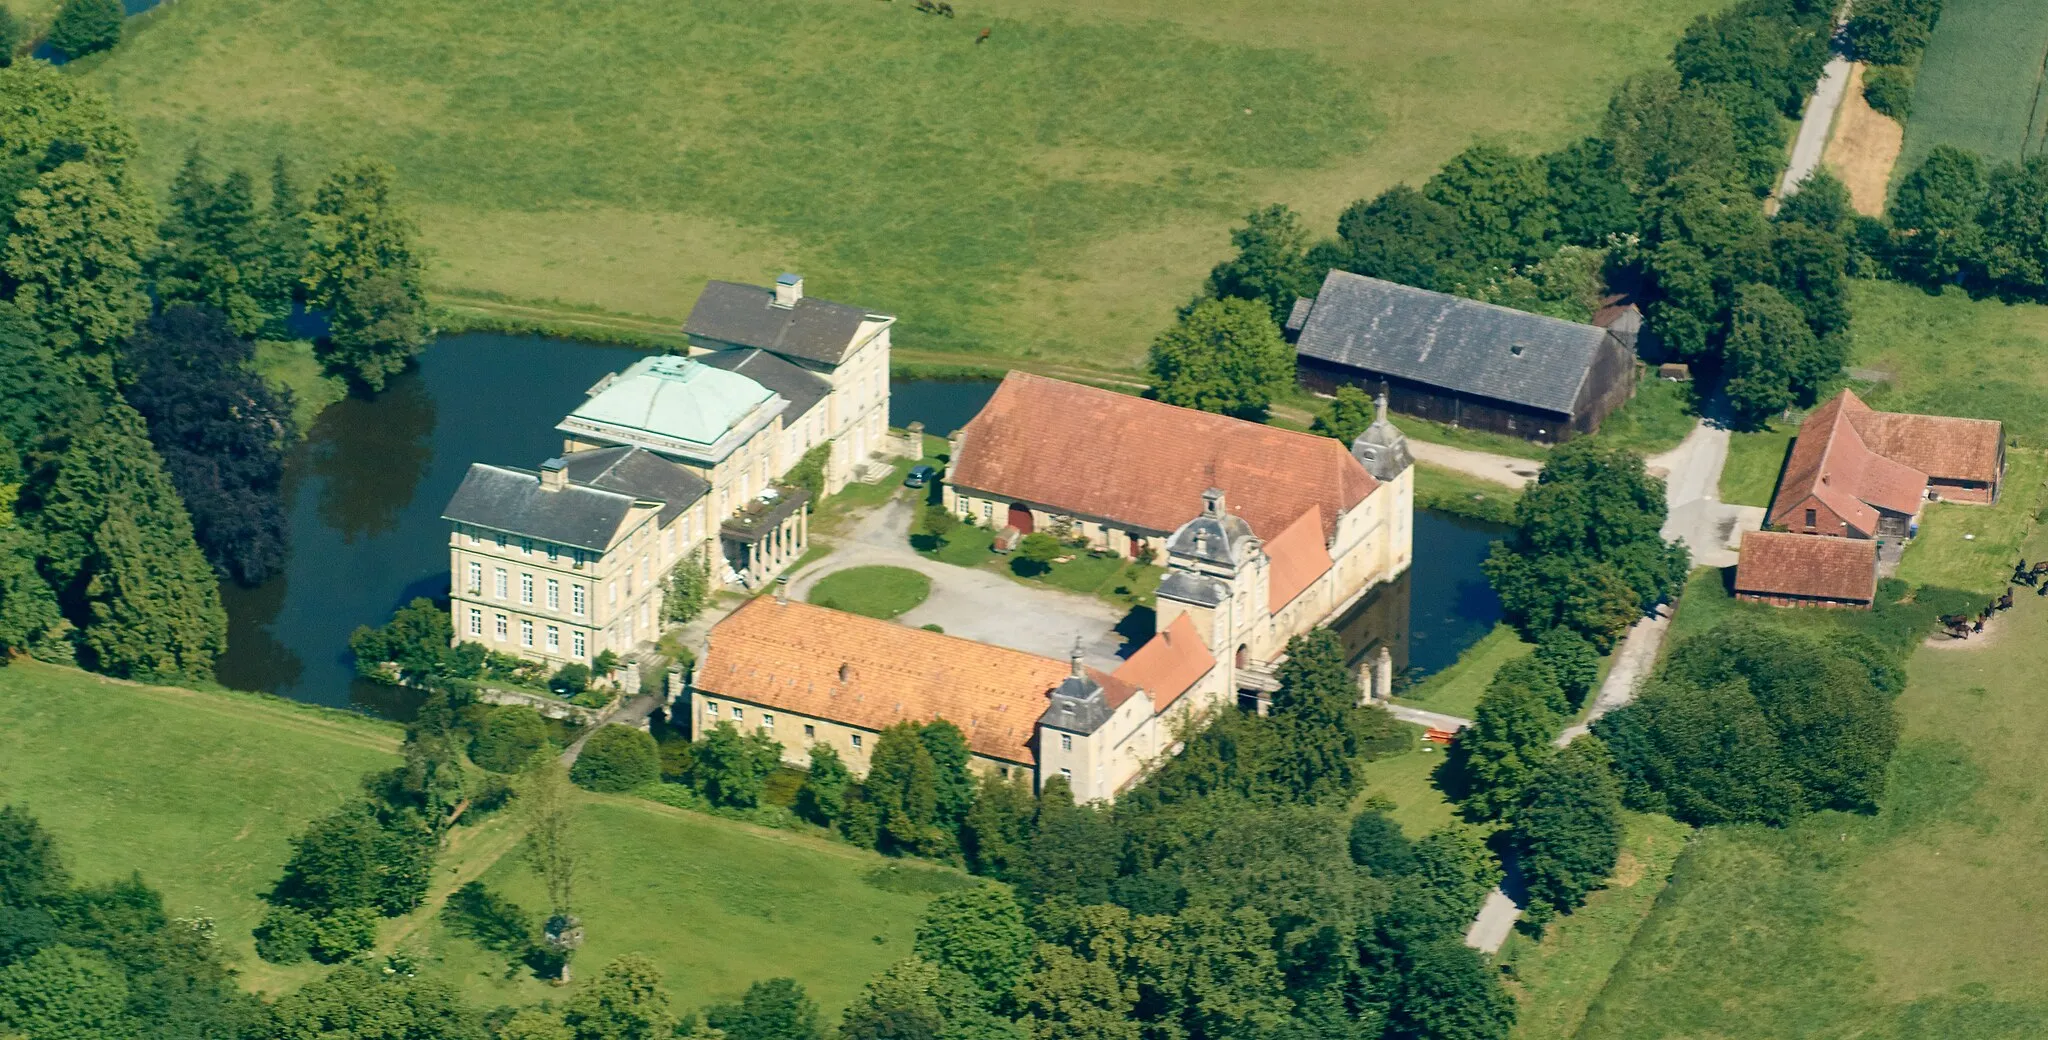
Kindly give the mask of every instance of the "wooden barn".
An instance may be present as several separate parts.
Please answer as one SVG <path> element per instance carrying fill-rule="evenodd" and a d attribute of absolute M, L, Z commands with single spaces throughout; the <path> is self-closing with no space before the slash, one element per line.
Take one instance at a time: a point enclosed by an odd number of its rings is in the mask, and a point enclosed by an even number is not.
<path fill-rule="evenodd" d="M 1604 418 L 1633 394 L 1637 377 L 1636 355 L 1626 338 L 1612 329 L 1571 322 L 1344 272 L 1332 270 L 1315 297 L 1298 300 L 1286 326 L 1297 350 L 1299 380 L 1310 391 L 1328 394 L 1347 384 L 1387 394 L 1393 411 L 1463 427 L 1487 430 L 1551 443 L 1596 430 Z"/>

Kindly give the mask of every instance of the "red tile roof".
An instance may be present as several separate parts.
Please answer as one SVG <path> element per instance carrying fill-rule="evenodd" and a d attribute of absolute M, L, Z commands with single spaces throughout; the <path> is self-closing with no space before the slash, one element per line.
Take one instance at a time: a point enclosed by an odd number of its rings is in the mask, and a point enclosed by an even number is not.
<path fill-rule="evenodd" d="M 1200 512 L 1204 490 L 1218 487 L 1259 536 L 1270 541 L 1310 509 L 1319 507 L 1325 543 L 1333 536 L 1337 519 L 1366 498 L 1378 484 L 1338 441 L 1178 407 L 1021 372 L 1012 372 L 962 433 L 964 440 L 945 477 L 955 486 L 1161 534 L 1170 533 Z"/>
<path fill-rule="evenodd" d="M 1796 596 L 1865 602 L 1874 600 L 1876 584 L 1876 542 L 1871 540 L 1751 530 L 1743 535 L 1734 589 L 1739 593 Z"/>
<path fill-rule="evenodd" d="M 1189 615 L 1183 613 L 1134 653 L 1114 674 L 1114 678 L 1131 687 L 1144 689 L 1152 699 L 1154 713 L 1163 711 L 1191 688 L 1215 666 L 1215 659 L 1199 636 Z"/>
<path fill-rule="evenodd" d="M 961 728 L 973 753 L 1005 761 L 1034 765 L 1036 724 L 1048 703 L 1048 693 L 1070 674 L 1071 663 L 807 604 L 761 596 L 716 624 L 693 684 L 708 696 L 726 697 L 874 731 L 902 721 L 945 718 Z M 1087 673 L 1105 688 L 1113 703 L 1129 697 L 1133 686 L 1091 668 Z"/>
<path fill-rule="evenodd" d="M 1324 541 L 1319 507 L 1312 507 L 1283 531 L 1264 544 L 1270 563 L 1267 612 L 1277 613 L 1310 586 L 1334 564 Z"/>
<path fill-rule="evenodd" d="M 1873 451 L 1926 474 L 1929 478 L 1992 483 L 2000 480 L 2002 425 L 1999 421 L 1872 411 L 1849 391 L 1842 391 L 1852 405 L 1848 412 L 1850 419 L 1867 446 Z"/>
<path fill-rule="evenodd" d="M 1846 390 L 1812 412 L 1801 426 L 1772 505 L 1770 522 L 1791 526 L 1787 518 L 1810 494 L 1866 535 L 1876 531 L 1880 508 L 1908 515 L 1916 513 L 1924 496 L 1926 474 L 1874 451 L 1864 441 L 1855 419 L 1873 413 L 1852 393 Z"/>

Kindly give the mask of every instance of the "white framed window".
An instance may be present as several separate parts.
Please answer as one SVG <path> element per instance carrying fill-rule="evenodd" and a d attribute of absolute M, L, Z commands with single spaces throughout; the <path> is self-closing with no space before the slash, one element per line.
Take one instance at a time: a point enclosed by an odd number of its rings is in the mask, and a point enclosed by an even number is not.
<path fill-rule="evenodd" d="M 528 619 L 520 619 L 520 642 L 523 647 L 530 648 L 534 646 L 534 623 Z"/>
<path fill-rule="evenodd" d="M 862 748 L 862 735 L 858 734 L 851 734 L 851 747 L 857 751 Z"/>
<path fill-rule="evenodd" d="M 523 555 L 532 555 L 533 551 L 533 541 L 529 538 L 520 538 L 520 550 Z"/>
<path fill-rule="evenodd" d="M 774 716 L 772 713 L 764 712 L 760 724 L 763 729 L 772 730 L 774 727 Z"/>
<path fill-rule="evenodd" d="M 1064 751 L 1070 751 L 1074 748 L 1071 734 L 1062 734 L 1060 739 L 1061 741 L 1061 749 Z"/>
<path fill-rule="evenodd" d="M 571 591 L 572 613 L 580 617 L 586 613 L 586 591 L 584 586 L 580 584 L 573 584 Z"/>
<path fill-rule="evenodd" d="M 470 635 L 481 637 L 483 633 L 483 618 L 481 609 L 471 608 L 468 611 L 468 631 Z"/>
<path fill-rule="evenodd" d="M 508 616 L 501 613 L 495 615 L 495 623 L 494 636 L 499 641 L 504 641 L 508 636 Z"/>
<path fill-rule="evenodd" d="M 483 586 L 483 568 L 481 562 L 471 561 L 468 565 L 468 591 L 474 595 L 481 595 Z"/>
<path fill-rule="evenodd" d="M 992 523 L 993 513 L 993 504 L 990 502 L 982 502 L 982 513 L 984 523 Z"/>
<path fill-rule="evenodd" d="M 559 580 L 550 577 L 546 582 L 546 607 L 551 611 L 558 611 L 560 607 L 560 585 Z"/>
<path fill-rule="evenodd" d="M 586 657 L 585 632 L 577 630 L 572 632 L 572 655 L 580 659 Z"/>
<path fill-rule="evenodd" d="M 719 704 L 715 701 L 705 701 L 705 713 L 707 717 L 714 719 L 718 718 L 719 714 Z"/>
<path fill-rule="evenodd" d="M 1061 776 L 1071 784 L 1072 776 L 1072 770 L 1069 768 L 1061 768 L 1060 771 Z"/>
<path fill-rule="evenodd" d="M 530 605 L 534 602 L 534 576 L 530 573 L 522 572 L 520 576 L 520 602 Z"/>
<path fill-rule="evenodd" d="M 545 628 L 545 649 L 550 653 L 560 652 L 560 630 L 558 626 L 548 624 Z"/>
<path fill-rule="evenodd" d="M 732 718 L 737 721 L 743 721 L 744 717 L 744 709 L 737 705 L 733 705 L 730 710 Z"/>
<path fill-rule="evenodd" d="M 509 595 L 509 574 L 505 568 L 494 568 L 494 598 L 501 600 L 507 599 Z"/>

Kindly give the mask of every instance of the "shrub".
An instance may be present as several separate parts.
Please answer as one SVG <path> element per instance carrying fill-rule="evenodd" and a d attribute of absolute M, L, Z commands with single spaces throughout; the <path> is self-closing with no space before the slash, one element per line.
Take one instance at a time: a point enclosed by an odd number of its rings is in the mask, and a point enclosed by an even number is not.
<path fill-rule="evenodd" d="M 471 758 L 481 767 L 499 773 L 516 773 L 523 769 L 535 754 L 548 746 L 546 721 L 535 710 L 522 706 L 506 706 L 494 709 L 484 721 L 471 747 Z"/>
<path fill-rule="evenodd" d="M 651 735 L 634 728 L 614 724 L 599 728 L 586 742 L 571 771 L 571 781 L 586 789 L 601 792 L 623 792 L 658 781 L 660 773 L 658 750 Z"/>
<path fill-rule="evenodd" d="M 1053 561 L 1062 555 L 1063 547 L 1055 536 L 1044 532 L 1034 532 L 1021 540 L 1012 563 L 1012 571 L 1024 576 L 1033 576 L 1043 574 L 1050 570 Z"/>
<path fill-rule="evenodd" d="M 120 0 L 68 0 L 59 11 L 47 36 L 47 43 L 72 59 L 111 48 L 121 41 L 125 10 Z"/>
<path fill-rule="evenodd" d="M 1871 108 L 1903 123 L 1910 113 L 1911 99 L 1914 83 L 1913 69 L 1898 65 L 1883 65 L 1866 68 L 1863 81 L 1864 98 Z"/>
<path fill-rule="evenodd" d="M 564 664 L 549 680 L 548 687 L 556 695 L 568 698 L 584 692 L 589 686 L 592 677 L 590 668 L 580 663 Z"/>
<path fill-rule="evenodd" d="M 592 660 L 591 668 L 595 676 L 605 676 L 609 675 L 618 668 L 621 662 L 617 654 L 609 648 L 597 654 Z"/>
<path fill-rule="evenodd" d="M 848 803 L 840 821 L 842 833 L 850 843 L 867 848 L 875 848 L 880 839 L 881 812 L 874 804 L 864 801 Z"/>
<path fill-rule="evenodd" d="M 274 964 L 289 965 L 305 962 L 318 939 L 318 929 L 313 917 L 298 909 L 282 906 L 273 906 L 268 910 L 254 933 L 256 952 L 261 959 Z"/>
<path fill-rule="evenodd" d="M 3 6 L 0 6 L 0 67 L 11 66 L 16 53 L 27 35 L 22 22 Z"/>
<path fill-rule="evenodd" d="M 376 941 L 377 915 L 374 910 L 364 907 L 354 907 L 335 910 L 314 922 L 317 933 L 314 956 L 323 963 L 335 963 L 346 960 L 373 947 Z"/>

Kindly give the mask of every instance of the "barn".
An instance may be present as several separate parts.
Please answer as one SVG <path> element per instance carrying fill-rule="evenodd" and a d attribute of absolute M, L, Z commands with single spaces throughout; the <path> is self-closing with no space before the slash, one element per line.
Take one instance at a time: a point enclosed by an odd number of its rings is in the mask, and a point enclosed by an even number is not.
<path fill-rule="evenodd" d="M 1315 297 L 1297 300 L 1286 327 L 1296 346 L 1300 383 L 1313 392 L 1329 394 L 1345 384 L 1387 394 L 1393 411 L 1457 426 L 1487 430 L 1549 443 L 1591 432 L 1634 393 L 1638 368 L 1632 346 L 1615 331 L 1333 270 Z"/>

